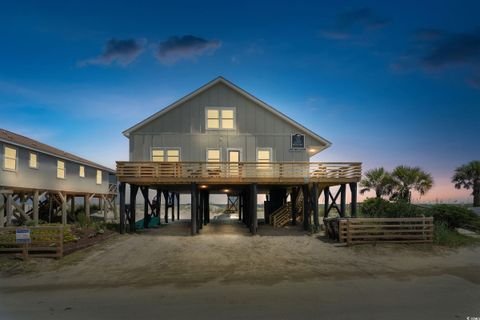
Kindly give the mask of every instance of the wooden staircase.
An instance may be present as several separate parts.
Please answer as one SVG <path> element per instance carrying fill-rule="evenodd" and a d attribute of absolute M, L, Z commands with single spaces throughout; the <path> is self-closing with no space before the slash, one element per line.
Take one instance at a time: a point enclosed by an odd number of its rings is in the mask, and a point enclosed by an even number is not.
<path fill-rule="evenodd" d="M 291 220 L 292 202 L 288 202 L 282 206 L 275 211 L 270 215 L 270 224 L 274 226 L 275 228 L 282 227 L 288 224 Z M 303 222 L 303 194 L 300 188 L 299 194 L 298 192 L 297 200 L 295 204 L 297 209 L 297 216 L 296 218 L 297 222 Z"/>

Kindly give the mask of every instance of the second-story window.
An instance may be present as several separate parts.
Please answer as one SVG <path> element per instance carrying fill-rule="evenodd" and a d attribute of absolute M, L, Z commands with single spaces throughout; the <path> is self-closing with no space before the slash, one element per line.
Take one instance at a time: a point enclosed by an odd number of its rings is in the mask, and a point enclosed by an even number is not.
<path fill-rule="evenodd" d="M 57 178 L 61 179 L 65 179 L 65 162 L 63 161 L 57 160 Z"/>
<path fill-rule="evenodd" d="M 17 166 L 16 167 L 17 161 L 17 149 L 12 148 L 5 146 L 4 149 L 4 169 L 6 170 L 10 170 L 15 171 Z"/>
<path fill-rule="evenodd" d="M 101 183 L 102 185 L 102 172 L 101 170 L 97 170 L 96 175 L 96 184 L 100 185 Z"/>
<path fill-rule="evenodd" d="M 85 167 L 81 165 L 79 167 L 79 176 L 83 178 L 85 177 Z"/>
<path fill-rule="evenodd" d="M 207 111 L 206 128 L 209 129 L 235 129 L 235 112 L 234 108 L 207 108 L 206 113 Z"/>
<path fill-rule="evenodd" d="M 36 153 L 32 153 L 31 151 L 29 158 L 29 167 L 32 168 L 36 169 L 38 168 L 37 155 Z"/>

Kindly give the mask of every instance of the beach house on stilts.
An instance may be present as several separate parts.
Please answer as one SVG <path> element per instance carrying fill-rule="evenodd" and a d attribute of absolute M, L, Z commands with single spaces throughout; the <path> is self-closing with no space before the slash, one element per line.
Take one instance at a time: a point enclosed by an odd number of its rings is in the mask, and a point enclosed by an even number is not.
<path fill-rule="evenodd" d="M 173 204 L 180 194 L 191 194 L 191 234 L 199 233 L 201 228 L 210 221 L 209 200 L 211 194 L 228 194 L 229 209 L 239 210 L 239 219 L 250 228 L 251 233 L 256 234 L 258 225 L 257 208 L 257 194 L 266 194 L 264 221 L 279 226 L 289 224 L 302 223 L 306 230 L 311 224 L 319 225 L 319 198 L 323 193 L 324 211 L 325 216 L 334 208 L 342 216 L 347 215 L 346 194 L 351 191 L 350 215 L 356 216 L 357 184 L 361 177 L 361 162 L 309 162 L 310 158 L 330 146 L 330 142 L 224 78 L 220 76 L 122 133 L 129 139 L 129 161 L 117 161 L 117 177 L 119 181 L 120 213 L 121 232 L 135 230 L 136 212 L 135 200 L 139 189 L 145 199 L 145 215 L 159 214 L 160 202 L 149 199 L 149 190 L 156 190 L 158 200 L 164 193 L 167 206 Z M 126 185 L 129 184 L 130 204 L 126 203 Z M 340 186 L 335 194 L 330 191 L 331 186 Z"/>

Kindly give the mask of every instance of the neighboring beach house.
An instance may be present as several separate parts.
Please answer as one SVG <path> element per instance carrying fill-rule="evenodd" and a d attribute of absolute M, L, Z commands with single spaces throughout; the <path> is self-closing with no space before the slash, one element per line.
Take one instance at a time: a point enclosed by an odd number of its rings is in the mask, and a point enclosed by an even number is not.
<path fill-rule="evenodd" d="M 346 205 L 345 201 L 346 185 L 349 184 L 352 191 L 352 215 L 356 214 L 356 184 L 361 178 L 361 163 L 309 163 L 310 158 L 330 146 L 330 142 L 222 77 L 219 77 L 122 133 L 129 139 L 129 162 L 117 162 L 117 176 L 120 182 L 120 216 L 122 227 L 128 222 L 134 229 L 135 213 L 135 196 L 139 187 L 152 211 L 160 210 L 148 199 L 149 189 L 157 190 L 159 196 L 161 192 L 191 193 L 192 203 L 198 204 L 192 206 L 192 233 L 197 233 L 201 226 L 209 221 L 208 194 L 224 193 L 236 199 L 241 218 L 255 234 L 258 222 L 256 210 L 257 194 L 264 193 L 268 196 L 265 205 L 265 221 L 281 209 L 293 224 L 300 215 L 307 229 L 311 214 L 314 218 L 314 223 L 318 225 L 318 196 L 323 191 L 326 196 L 326 212 L 333 208 L 337 208 L 341 215 L 345 215 Z M 125 204 L 125 183 L 130 184 L 130 207 Z M 339 193 L 334 196 L 330 194 L 329 186 L 340 185 Z M 302 202 L 302 212 L 298 214 L 298 206 L 286 203 L 288 194 L 292 203 Z M 148 215 L 149 211 L 147 207 L 144 213 Z"/>
<path fill-rule="evenodd" d="M 62 223 L 68 223 L 67 202 L 69 202 L 72 215 L 74 210 L 76 197 L 84 198 L 84 204 L 87 217 L 90 213 L 90 203 L 93 198 L 97 198 L 104 213 L 108 210 L 115 210 L 114 199 L 116 195 L 116 184 L 115 171 L 93 162 L 21 135 L 0 128 L 0 227 L 11 225 L 13 219 L 39 222 L 39 211 L 47 210 L 50 218 L 60 214 Z"/>

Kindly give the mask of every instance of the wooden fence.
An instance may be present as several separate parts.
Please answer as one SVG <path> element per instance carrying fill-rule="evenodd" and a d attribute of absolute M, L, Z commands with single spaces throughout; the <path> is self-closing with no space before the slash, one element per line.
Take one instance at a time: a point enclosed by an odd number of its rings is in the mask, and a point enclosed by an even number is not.
<path fill-rule="evenodd" d="M 419 217 L 417 218 L 353 218 L 341 219 L 339 222 L 339 230 L 338 234 L 340 242 L 344 242 L 348 245 L 352 245 L 366 243 L 384 242 L 397 243 L 433 243 L 433 238 L 434 226 L 432 217 Z"/>
<path fill-rule="evenodd" d="M 38 257 L 61 258 L 63 255 L 64 226 L 37 226 L 35 227 L 14 227 L 0 228 L 0 255 L 15 254 L 20 254 L 25 260 L 30 256 Z M 30 230 L 30 238 L 32 240 L 28 243 L 17 243 L 16 238 L 16 233 L 17 229 L 26 229 Z"/>

